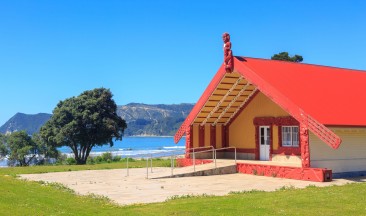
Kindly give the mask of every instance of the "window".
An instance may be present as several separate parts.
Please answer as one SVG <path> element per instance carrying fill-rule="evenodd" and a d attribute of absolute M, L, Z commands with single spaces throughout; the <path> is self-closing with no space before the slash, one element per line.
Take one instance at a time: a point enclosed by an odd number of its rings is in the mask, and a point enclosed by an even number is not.
<path fill-rule="evenodd" d="M 299 127 L 297 126 L 282 126 L 282 146 L 287 147 L 299 147 Z"/>

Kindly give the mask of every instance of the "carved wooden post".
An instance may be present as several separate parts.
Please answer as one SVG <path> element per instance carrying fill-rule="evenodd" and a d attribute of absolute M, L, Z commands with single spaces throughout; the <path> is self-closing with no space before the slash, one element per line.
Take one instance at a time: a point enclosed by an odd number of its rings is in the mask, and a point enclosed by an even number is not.
<path fill-rule="evenodd" d="M 210 125 L 210 145 L 214 147 L 215 149 L 216 147 L 216 126 L 214 126 Z"/>
<path fill-rule="evenodd" d="M 188 158 L 190 157 L 189 151 L 191 150 L 189 150 L 191 147 L 191 136 L 192 126 L 188 127 L 186 129 L 186 150 L 185 157 Z"/>
<path fill-rule="evenodd" d="M 255 136 L 255 141 L 256 145 L 255 150 L 255 160 L 259 160 L 260 159 L 259 154 L 260 151 L 259 150 L 260 146 L 259 141 L 260 137 L 259 139 L 259 125 L 255 125 L 255 131 L 256 129 Z"/>
<path fill-rule="evenodd" d="M 300 135 L 301 155 L 302 167 L 305 168 L 309 168 L 310 166 L 310 159 L 309 140 L 309 133 L 308 129 L 304 123 L 300 123 Z"/>
<path fill-rule="evenodd" d="M 199 147 L 204 147 L 205 145 L 205 128 L 204 124 L 202 127 L 200 124 L 199 129 Z"/>
<path fill-rule="evenodd" d="M 233 58 L 233 54 L 231 48 L 230 35 L 228 33 L 224 33 L 222 37 L 223 37 L 224 45 L 223 50 L 224 48 L 224 60 L 225 68 L 226 72 L 232 73 L 230 72 L 232 72 L 234 68 L 233 64 L 234 64 Z"/>

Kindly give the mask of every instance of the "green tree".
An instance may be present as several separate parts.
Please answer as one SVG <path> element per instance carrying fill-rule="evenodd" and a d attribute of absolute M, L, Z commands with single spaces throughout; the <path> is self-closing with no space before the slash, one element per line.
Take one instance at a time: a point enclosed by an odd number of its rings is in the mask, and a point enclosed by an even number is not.
<path fill-rule="evenodd" d="M 281 52 L 278 54 L 276 54 L 271 57 L 272 60 L 288 61 L 291 62 L 301 62 L 303 61 L 303 57 L 300 55 L 295 55 L 291 57 L 289 56 L 288 52 Z"/>
<path fill-rule="evenodd" d="M 33 159 L 39 154 L 39 150 L 36 145 L 33 141 L 31 137 L 24 131 L 17 131 L 19 132 L 14 132 L 9 135 L 7 141 L 9 152 L 8 158 L 10 166 L 12 163 L 13 165 L 18 163 L 21 166 L 28 166 Z"/>
<path fill-rule="evenodd" d="M 117 106 L 112 98 L 112 94 L 109 89 L 101 88 L 97 88 L 93 90 L 86 91 L 76 97 L 72 97 L 59 102 L 53 111 L 53 115 L 49 121 L 45 125 L 41 127 L 40 134 L 43 139 L 50 145 L 57 147 L 66 146 L 70 147 L 74 154 L 77 164 L 85 164 L 88 157 L 93 147 L 108 144 L 113 147 L 113 140 L 122 140 L 123 133 L 127 126 L 125 121 L 117 115 Z"/>
<path fill-rule="evenodd" d="M 52 158 L 56 159 L 59 157 L 60 153 L 55 145 L 51 145 L 44 140 L 40 135 L 39 133 L 35 133 L 32 135 L 32 139 L 33 141 L 36 145 L 38 150 L 42 157 L 38 157 L 40 158 L 40 162 L 39 160 L 38 163 L 43 164 L 48 160 Z"/>
<path fill-rule="evenodd" d="M 6 154 L 7 156 L 9 152 L 7 144 L 7 136 L 4 135 L 0 133 L 0 159 L 6 156 Z"/>

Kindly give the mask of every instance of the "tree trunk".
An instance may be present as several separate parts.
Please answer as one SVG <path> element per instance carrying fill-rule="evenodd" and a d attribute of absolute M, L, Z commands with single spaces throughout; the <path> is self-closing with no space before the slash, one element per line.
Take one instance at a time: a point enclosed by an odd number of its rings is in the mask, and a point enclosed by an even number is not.
<path fill-rule="evenodd" d="M 74 157 L 77 165 L 82 165 L 86 164 L 87 159 L 91 150 L 91 149 L 93 146 L 89 144 L 86 144 L 82 145 L 78 148 L 76 144 L 70 146 L 74 154 Z"/>
<path fill-rule="evenodd" d="M 75 144 L 71 145 L 70 147 L 72 150 L 73 151 L 75 160 L 77 160 L 78 156 L 77 147 Z"/>
<path fill-rule="evenodd" d="M 77 163 L 78 165 L 82 165 L 86 164 L 87 159 L 88 155 L 86 153 L 89 146 L 88 144 L 84 144 L 84 146 L 83 144 L 81 148 L 80 146 L 79 154 L 80 156 L 78 161 L 77 159 Z"/>
<path fill-rule="evenodd" d="M 29 166 L 30 164 L 30 163 L 36 155 L 33 155 L 28 161 L 27 163 L 25 157 L 24 159 L 24 166 Z"/>
<path fill-rule="evenodd" d="M 86 159 L 78 158 L 80 159 L 76 160 L 76 164 L 79 165 L 85 165 L 86 163 Z"/>

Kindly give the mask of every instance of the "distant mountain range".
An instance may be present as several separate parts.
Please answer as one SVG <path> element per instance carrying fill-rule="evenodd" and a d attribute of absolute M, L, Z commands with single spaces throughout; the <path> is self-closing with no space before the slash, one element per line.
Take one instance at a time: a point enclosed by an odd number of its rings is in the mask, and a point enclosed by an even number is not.
<path fill-rule="evenodd" d="M 125 132 L 125 136 L 173 136 L 192 109 L 194 105 L 188 103 L 168 105 L 161 104 L 155 105 L 151 105 L 139 103 L 132 103 L 117 107 L 117 114 L 126 120 L 128 127 Z M 10 133 L 15 131 L 26 130 L 29 135 L 39 131 L 40 127 L 52 116 L 51 114 L 41 113 L 32 115 L 21 113 L 17 113 L 2 126 L 0 128 L 0 133 Z"/>
<path fill-rule="evenodd" d="M 28 134 L 32 134 L 36 132 L 38 132 L 42 125 L 48 121 L 52 115 L 46 113 L 32 114 L 16 113 L 13 117 L 8 120 L 5 124 L 0 127 L 0 133 L 7 134 L 5 133 L 10 133 L 16 131 L 25 130 Z"/>
<path fill-rule="evenodd" d="M 174 135 L 176 131 L 180 126 L 192 109 L 195 104 L 188 104 L 166 105 L 162 104 L 156 105 L 150 105 L 138 103 L 131 103 L 124 106 L 119 106 L 117 112 L 119 116 L 126 120 L 127 124 L 127 129 L 125 132 L 125 136 L 169 136 Z"/>

